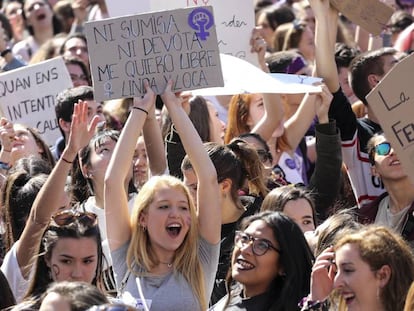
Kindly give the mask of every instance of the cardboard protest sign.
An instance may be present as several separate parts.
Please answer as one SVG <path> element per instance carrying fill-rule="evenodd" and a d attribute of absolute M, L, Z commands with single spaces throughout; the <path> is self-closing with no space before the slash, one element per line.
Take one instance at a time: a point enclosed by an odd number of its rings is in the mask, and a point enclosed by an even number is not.
<path fill-rule="evenodd" d="M 47 61 L 17 69 L 0 75 L 0 104 L 3 116 L 13 123 L 21 123 L 37 129 L 47 143 L 51 146 L 61 135 L 55 113 L 55 100 L 57 95 L 62 91 L 73 86 L 70 76 L 62 58 L 58 57 Z"/>
<path fill-rule="evenodd" d="M 392 8 L 381 2 L 377 0 L 330 0 L 331 5 L 335 7 L 336 9 L 342 13 L 350 20 L 354 23 L 361 26 L 367 31 L 375 36 L 379 35 L 387 24 L 390 18 L 394 11 Z"/>
<path fill-rule="evenodd" d="M 253 28 L 255 27 L 254 6 L 254 1 L 250 0 L 167 0 L 152 0 L 151 8 L 154 10 L 169 9 L 194 6 L 204 6 L 209 5 L 213 6 L 219 47 L 220 53 L 222 53 L 238 57 L 258 66 L 257 54 L 250 52 L 250 46 L 249 42 Z"/>
<path fill-rule="evenodd" d="M 369 105 L 376 115 L 388 140 L 391 144 L 397 155 L 403 167 L 414 182 L 414 120 L 413 116 L 414 106 L 414 90 L 411 77 L 414 70 L 414 53 L 398 63 L 380 82 L 366 97 Z"/>
<path fill-rule="evenodd" d="M 173 91 L 179 91 L 190 90 L 207 87 L 222 86 L 223 82 L 213 15 L 211 7 L 197 7 L 137 15 L 133 15 L 92 22 L 85 24 L 85 31 L 87 38 L 91 69 L 96 101 L 139 96 L 145 93 L 144 81 L 147 81 L 156 94 L 162 94 L 169 79 L 174 80 Z"/>
<path fill-rule="evenodd" d="M 297 75 L 288 75 L 288 78 L 282 78 L 287 75 L 281 75 L 273 77 L 248 62 L 233 56 L 224 54 L 220 54 L 222 68 L 224 81 L 224 86 L 211 88 L 201 89 L 192 92 L 192 94 L 205 96 L 226 95 L 230 95 L 246 93 L 288 93 L 292 94 L 309 92 L 312 93 L 321 91 L 321 87 L 310 85 L 304 82 L 309 79 L 309 81 L 314 81 L 315 78 L 308 77 Z"/>
<path fill-rule="evenodd" d="M 255 26 L 254 9 L 254 0 L 225 0 L 227 1 L 218 0 L 142 0 L 131 6 L 131 0 L 106 0 L 110 16 L 115 17 L 152 11 L 157 11 L 174 9 L 198 6 L 202 7 L 208 5 L 213 6 L 219 48 L 220 52 L 238 57 L 258 66 L 257 55 L 250 52 L 250 46 L 249 41 L 252 31 Z"/>

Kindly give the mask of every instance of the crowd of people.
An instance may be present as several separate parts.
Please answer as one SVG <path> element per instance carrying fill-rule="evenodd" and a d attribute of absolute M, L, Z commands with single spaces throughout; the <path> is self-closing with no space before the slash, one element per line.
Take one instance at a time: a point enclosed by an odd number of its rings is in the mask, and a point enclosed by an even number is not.
<path fill-rule="evenodd" d="M 0 310 L 185 310 L 218 311 L 369 310 L 402 311 L 414 310 L 414 178 L 405 171 L 366 97 L 393 67 L 413 50 L 414 0 L 383 1 L 395 11 L 378 38 L 353 23 L 326 0 L 255 0 L 256 27 L 246 39 L 264 72 L 316 76 L 322 78 L 319 92 L 302 94 L 235 94 L 231 96 L 192 96 L 190 92 L 174 93 L 172 79 L 159 96 L 145 83 L 145 96 L 97 102 L 94 98 L 84 22 L 110 17 L 104 0 L 2 0 L 0 16 L 0 68 L 4 72 L 62 56 L 74 86 L 56 96 L 55 114 L 61 137 L 50 147 L 36 128 L 13 122 L 2 116 L 0 122 Z"/>

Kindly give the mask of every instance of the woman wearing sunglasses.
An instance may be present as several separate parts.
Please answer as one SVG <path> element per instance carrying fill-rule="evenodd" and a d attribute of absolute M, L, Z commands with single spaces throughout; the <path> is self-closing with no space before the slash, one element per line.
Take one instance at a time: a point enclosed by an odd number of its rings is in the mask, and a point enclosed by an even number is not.
<path fill-rule="evenodd" d="M 220 235 L 221 213 L 219 190 L 216 170 L 205 150 L 198 134 L 182 106 L 183 100 L 171 91 L 172 81 L 170 81 L 162 97 L 198 178 L 197 211 L 188 189 L 182 181 L 170 176 L 154 176 L 142 187 L 135 200 L 132 218 L 129 214 L 127 196 L 122 184 L 130 171 L 136 143 L 140 130 L 151 115 L 147 111 L 155 109 L 155 94 L 146 82 L 146 93 L 143 99 L 135 98 L 133 106 L 109 164 L 105 179 L 105 212 L 108 238 L 119 294 L 135 306 L 140 306 L 144 310 L 206 310 L 213 285 L 218 262 Z"/>
<path fill-rule="evenodd" d="M 360 221 L 364 223 L 375 223 L 387 226 L 402 234 L 405 239 L 409 241 L 414 241 L 414 218 L 413 214 L 414 208 L 414 184 L 404 170 L 394 150 L 386 138 L 384 134 L 379 134 L 372 137 L 367 144 L 367 150 L 372 168 L 372 174 L 381 180 L 386 192 L 373 202 L 360 208 L 358 212 Z"/>
<path fill-rule="evenodd" d="M 51 216 L 68 203 L 64 191 L 68 174 L 74 160 L 79 150 L 87 144 L 92 136 L 99 120 L 98 116 L 94 117 L 88 127 L 88 107 L 86 101 L 75 104 L 71 127 L 70 137 L 61 157 L 52 171 L 47 180 L 36 197 L 22 233 L 11 253 L 7 255 L 1 268 L 11 285 L 17 301 L 21 301 L 23 292 L 29 287 L 25 297 L 37 296 L 43 293 L 49 283 L 55 281 L 70 280 L 76 280 L 94 283 L 99 279 L 101 256 L 101 247 L 99 230 L 95 222 L 95 216 L 91 214 L 73 214 L 69 212 L 55 215 L 51 221 Z M 82 267 L 87 264 L 91 267 L 92 273 L 83 273 Z"/>
<path fill-rule="evenodd" d="M 210 309 L 210 311 L 229 310 L 239 311 L 258 310 L 284 310 L 289 311 L 298 310 L 298 304 L 302 294 L 308 292 L 313 257 L 300 229 L 291 219 L 278 212 L 264 212 L 243 219 L 240 230 L 235 233 L 235 245 L 231 261 L 231 267 L 227 280 L 228 294 Z"/>

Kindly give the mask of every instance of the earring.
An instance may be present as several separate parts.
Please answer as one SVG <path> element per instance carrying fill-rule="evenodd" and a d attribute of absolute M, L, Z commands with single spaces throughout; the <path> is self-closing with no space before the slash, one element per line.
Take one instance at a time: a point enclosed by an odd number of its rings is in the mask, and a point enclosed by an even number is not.
<path fill-rule="evenodd" d="M 143 232 L 146 232 L 147 229 L 146 226 L 142 226 Z"/>

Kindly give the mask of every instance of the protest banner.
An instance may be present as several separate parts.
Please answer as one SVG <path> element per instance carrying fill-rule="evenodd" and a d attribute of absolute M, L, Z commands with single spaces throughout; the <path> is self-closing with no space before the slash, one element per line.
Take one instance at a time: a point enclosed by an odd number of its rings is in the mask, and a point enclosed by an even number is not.
<path fill-rule="evenodd" d="M 194 95 L 208 96 L 223 95 L 230 95 L 246 93 L 275 93 L 294 94 L 311 92 L 309 93 L 321 92 L 320 86 L 314 86 L 310 83 L 321 81 L 321 79 L 317 78 L 298 75 L 280 74 L 268 74 L 246 61 L 230 55 L 220 54 L 224 83 L 224 87 L 216 87 L 196 90 L 191 93 Z"/>
<path fill-rule="evenodd" d="M 250 46 L 249 42 L 252 31 L 255 26 L 254 7 L 254 0 L 228 0 L 224 1 L 220 0 L 147 0 L 135 4 L 131 7 L 131 0 L 106 0 L 110 16 L 115 17 L 151 11 L 157 11 L 184 8 L 197 6 L 201 7 L 209 5 L 213 6 L 219 49 L 221 53 L 236 56 L 258 66 L 257 54 L 250 52 Z"/>
<path fill-rule="evenodd" d="M 173 91 L 182 91 L 223 85 L 223 81 L 212 8 L 208 6 L 204 7 L 189 8 L 120 17 L 85 23 L 85 33 L 87 38 L 91 70 L 96 100 L 100 101 L 112 99 L 140 96 L 145 93 L 144 81 L 148 82 L 156 94 L 162 94 L 169 79 L 174 80 Z"/>
<path fill-rule="evenodd" d="M 392 8 L 381 2 L 377 0 L 330 0 L 331 5 L 333 6 L 345 16 L 354 23 L 360 26 L 370 33 L 376 36 L 380 34 L 387 24 L 390 18 L 394 11 Z"/>
<path fill-rule="evenodd" d="M 379 121 L 386 136 L 388 141 L 390 142 L 407 174 L 408 174 L 414 182 L 414 120 L 413 116 L 414 106 L 414 89 L 412 85 L 411 75 L 414 70 L 414 53 L 398 63 L 377 85 L 366 97 L 370 107 Z"/>
<path fill-rule="evenodd" d="M 55 104 L 56 96 L 62 91 L 73 86 L 70 76 L 61 57 L 57 57 L 37 64 L 23 67 L 0 75 L 0 104 L 3 116 L 13 123 L 21 123 L 37 129 L 47 144 L 51 146 L 61 135 L 55 113 Z"/>

